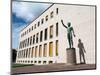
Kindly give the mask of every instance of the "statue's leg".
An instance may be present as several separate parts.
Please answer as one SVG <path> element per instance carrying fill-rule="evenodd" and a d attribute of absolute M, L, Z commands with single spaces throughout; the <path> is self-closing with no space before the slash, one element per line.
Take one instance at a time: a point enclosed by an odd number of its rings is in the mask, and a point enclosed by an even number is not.
<path fill-rule="evenodd" d="M 68 33 L 68 40 L 70 49 L 71 47 L 71 40 L 70 42 L 71 38 L 70 40 L 70 35 Z"/>
<path fill-rule="evenodd" d="M 71 34 L 70 38 L 71 36 L 71 46 L 73 49 L 73 39 Z"/>
<path fill-rule="evenodd" d="M 80 50 L 79 48 L 79 53 L 80 59 L 80 63 L 82 63 L 81 54 Z"/>
<path fill-rule="evenodd" d="M 86 61 L 85 63 L 85 57 L 83 52 L 82 54 L 83 58 L 83 62 L 85 65 Z"/>

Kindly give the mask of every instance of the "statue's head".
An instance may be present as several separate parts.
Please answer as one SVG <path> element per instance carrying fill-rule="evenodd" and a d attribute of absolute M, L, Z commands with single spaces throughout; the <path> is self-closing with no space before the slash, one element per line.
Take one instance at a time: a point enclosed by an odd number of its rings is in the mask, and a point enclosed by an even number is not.
<path fill-rule="evenodd" d="M 67 24 L 69 28 L 71 25 L 71 23 L 69 22 Z"/>
<path fill-rule="evenodd" d="M 80 42 L 81 42 L 81 39 L 77 40 Z"/>

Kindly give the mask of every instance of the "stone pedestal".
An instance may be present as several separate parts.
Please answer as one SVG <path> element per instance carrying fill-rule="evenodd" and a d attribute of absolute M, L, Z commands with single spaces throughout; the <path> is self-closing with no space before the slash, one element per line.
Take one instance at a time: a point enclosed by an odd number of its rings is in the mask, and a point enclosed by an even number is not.
<path fill-rule="evenodd" d="M 75 48 L 68 48 L 66 49 L 67 59 L 67 64 L 70 65 L 75 65 L 76 63 L 76 53 Z"/>

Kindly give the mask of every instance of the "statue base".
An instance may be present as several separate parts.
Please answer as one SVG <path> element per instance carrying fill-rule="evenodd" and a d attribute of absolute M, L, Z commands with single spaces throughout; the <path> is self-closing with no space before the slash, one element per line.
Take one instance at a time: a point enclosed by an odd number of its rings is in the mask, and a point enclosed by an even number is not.
<path fill-rule="evenodd" d="M 66 49 L 67 59 L 67 64 L 70 65 L 75 65 L 76 63 L 76 53 L 75 48 L 68 48 Z"/>

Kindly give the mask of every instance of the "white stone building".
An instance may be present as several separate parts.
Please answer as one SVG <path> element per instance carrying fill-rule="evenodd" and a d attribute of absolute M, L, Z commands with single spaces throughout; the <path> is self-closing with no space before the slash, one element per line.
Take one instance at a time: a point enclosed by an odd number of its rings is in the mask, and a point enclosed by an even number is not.
<path fill-rule="evenodd" d="M 86 60 L 86 63 L 91 64 L 95 64 L 95 6 L 89 6 L 73 5 L 67 4 L 69 5 L 61 4 L 52 4 L 49 8 L 38 17 L 30 24 L 23 29 L 20 33 L 19 46 L 18 50 L 16 63 L 27 64 L 32 64 L 39 65 L 55 63 L 67 63 L 66 48 L 68 48 L 69 47 L 67 37 L 67 29 L 64 27 L 63 26 L 61 22 L 61 19 L 63 19 L 65 25 L 67 25 L 68 22 L 71 22 L 71 25 L 74 29 L 76 37 L 74 39 L 73 37 L 74 43 L 74 48 L 76 48 L 76 51 L 77 63 L 79 63 L 79 51 L 77 46 L 78 44 L 78 39 L 80 38 L 84 44 L 84 45 L 86 52 L 85 56 Z"/>

